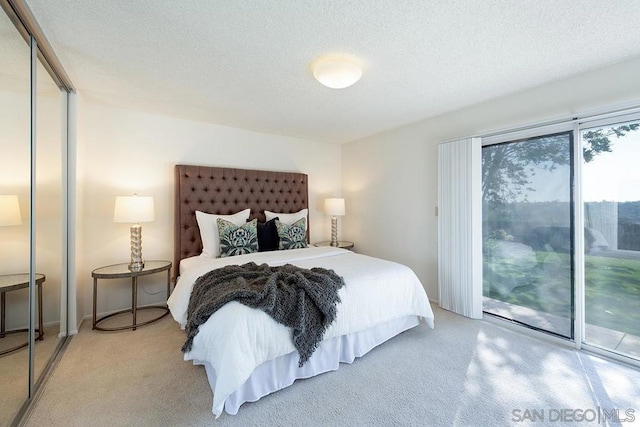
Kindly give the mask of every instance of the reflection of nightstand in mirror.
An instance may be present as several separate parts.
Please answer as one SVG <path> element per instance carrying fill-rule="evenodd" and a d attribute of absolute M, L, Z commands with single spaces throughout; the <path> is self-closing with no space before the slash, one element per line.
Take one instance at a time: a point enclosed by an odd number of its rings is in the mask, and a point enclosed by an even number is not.
<path fill-rule="evenodd" d="M 29 274 L 13 274 L 11 275 L 0 275 L 0 308 L 1 312 L 0 325 L 0 338 L 4 338 L 8 334 L 23 332 L 27 332 L 29 329 L 16 329 L 8 331 L 5 330 L 6 324 L 6 293 L 12 291 L 29 287 Z M 34 340 L 42 340 L 44 336 L 42 310 L 42 285 L 46 279 L 45 275 L 35 273 L 35 282 L 37 289 L 38 328 L 36 330 L 38 333 Z M 0 351 L 0 356 L 16 350 L 26 347 L 29 342 L 25 342 L 8 349 Z"/>
<path fill-rule="evenodd" d="M 338 243 L 337 247 L 345 249 L 352 250 L 354 247 L 354 242 L 346 241 L 340 241 L 336 242 Z M 318 247 L 323 246 L 331 246 L 331 242 L 329 241 L 321 241 L 323 242 L 317 242 L 312 245 Z"/>

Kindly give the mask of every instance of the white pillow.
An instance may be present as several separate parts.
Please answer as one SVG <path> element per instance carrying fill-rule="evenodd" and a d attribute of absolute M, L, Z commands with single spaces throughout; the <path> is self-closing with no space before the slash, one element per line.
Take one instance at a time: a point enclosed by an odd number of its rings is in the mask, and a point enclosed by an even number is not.
<path fill-rule="evenodd" d="M 220 218 L 230 222 L 237 226 L 240 226 L 246 223 L 250 216 L 250 208 L 244 210 L 231 215 L 218 215 L 205 213 L 200 211 L 196 211 L 196 218 L 200 232 L 201 239 L 203 246 L 202 255 L 205 256 L 215 258 L 220 255 L 219 235 L 216 220 Z"/>
<path fill-rule="evenodd" d="M 280 222 L 287 225 L 291 225 L 295 222 L 302 218 L 307 218 L 308 211 L 309 210 L 305 208 L 295 213 L 277 213 L 265 210 L 264 212 L 266 217 L 266 222 L 274 218 L 278 217 Z"/>

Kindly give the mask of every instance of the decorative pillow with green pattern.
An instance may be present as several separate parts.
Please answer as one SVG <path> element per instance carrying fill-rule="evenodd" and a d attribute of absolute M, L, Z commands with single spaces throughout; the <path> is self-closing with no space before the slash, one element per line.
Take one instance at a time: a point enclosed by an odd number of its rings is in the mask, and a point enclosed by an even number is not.
<path fill-rule="evenodd" d="M 306 236 L 306 218 L 302 218 L 290 225 L 285 224 L 277 220 L 275 221 L 279 238 L 279 249 L 282 250 L 305 248 L 307 247 Z"/>
<path fill-rule="evenodd" d="M 231 222 L 219 218 L 216 220 L 220 239 L 220 253 L 219 257 L 226 257 L 246 254 L 258 252 L 257 223 L 257 218 L 240 226 L 236 226 Z"/>

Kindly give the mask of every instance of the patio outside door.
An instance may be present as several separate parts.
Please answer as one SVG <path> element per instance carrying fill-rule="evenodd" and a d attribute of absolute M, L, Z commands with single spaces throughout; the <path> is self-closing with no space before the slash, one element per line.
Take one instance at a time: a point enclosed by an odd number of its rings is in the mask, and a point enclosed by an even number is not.
<path fill-rule="evenodd" d="M 640 167 L 640 120 L 614 122 L 608 120 L 580 131 L 584 159 L 582 168 L 583 184 L 583 201 L 585 232 L 585 261 L 584 265 L 585 289 L 585 309 L 584 342 L 623 355 L 640 358 Z"/>

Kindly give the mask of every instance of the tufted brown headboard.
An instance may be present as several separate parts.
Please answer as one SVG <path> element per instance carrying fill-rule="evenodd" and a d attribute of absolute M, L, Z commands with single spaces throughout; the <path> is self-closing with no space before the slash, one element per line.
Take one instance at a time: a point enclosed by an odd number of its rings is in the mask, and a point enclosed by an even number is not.
<path fill-rule="evenodd" d="M 251 218 L 256 218 L 260 221 L 265 221 L 264 210 L 285 213 L 293 213 L 308 207 L 308 189 L 307 174 L 298 173 L 266 171 L 186 165 L 175 165 L 175 224 L 174 273 L 179 275 L 179 263 L 181 259 L 201 254 L 202 244 L 195 214 L 195 210 L 215 214 L 232 214 L 247 208 L 251 208 Z M 309 226 L 307 226 L 307 241 L 309 238 Z"/>

